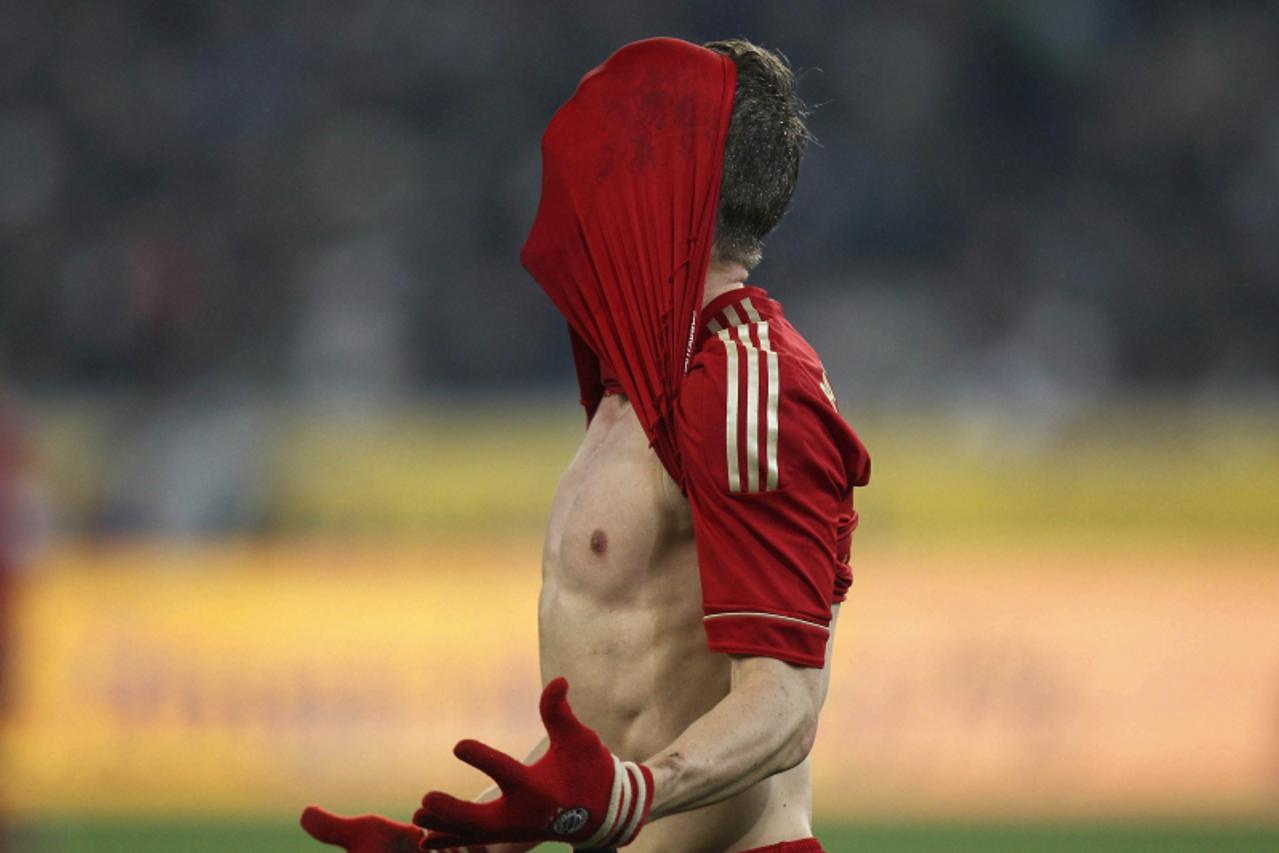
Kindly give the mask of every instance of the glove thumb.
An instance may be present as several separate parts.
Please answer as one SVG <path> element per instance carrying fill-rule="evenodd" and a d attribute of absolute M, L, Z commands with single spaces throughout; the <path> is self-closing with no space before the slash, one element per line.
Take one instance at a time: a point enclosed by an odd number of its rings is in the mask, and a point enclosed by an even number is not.
<path fill-rule="evenodd" d="M 576 717 L 567 701 L 568 683 L 564 677 L 557 677 L 547 684 L 542 695 L 539 708 L 542 720 L 551 741 L 558 741 L 585 728 Z"/>

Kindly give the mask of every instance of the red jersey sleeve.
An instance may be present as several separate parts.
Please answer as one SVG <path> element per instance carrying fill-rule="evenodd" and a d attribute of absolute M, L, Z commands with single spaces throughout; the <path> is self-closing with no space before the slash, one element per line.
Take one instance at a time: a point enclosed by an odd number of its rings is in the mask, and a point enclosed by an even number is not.
<path fill-rule="evenodd" d="M 686 473 L 684 486 L 692 509 L 703 597 L 704 623 L 710 648 L 725 653 L 773 657 L 809 667 L 823 667 L 833 604 L 842 601 L 852 578 L 849 563 L 849 541 L 858 519 L 852 505 L 852 488 L 867 481 L 870 462 L 863 446 L 838 412 L 819 360 L 810 352 L 774 352 L 756 332 L 722 333 L 708 341 L 696 358 L 680 396 L 678 431 Z"/>

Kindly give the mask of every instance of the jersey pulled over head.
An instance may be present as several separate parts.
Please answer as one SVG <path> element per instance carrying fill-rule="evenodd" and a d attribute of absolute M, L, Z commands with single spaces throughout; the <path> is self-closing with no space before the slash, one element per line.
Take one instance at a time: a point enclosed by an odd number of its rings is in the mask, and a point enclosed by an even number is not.
<path fill-rule="evenodd" d="M 583 404 L 591 416 L 602 397 L 600 361 L 607 363 L 626 392 L 657 455 L 677 482 L 684 480 L 673 431 L 673 410 L 692 352 L 716 222 L 725 140 L 731 119 L 736 80 L 735 64 L 723 54 L 679 40 L 659 37 L 626 45 L 582 79 L 572 97 L 557 111 L 542 139 L 543 177 L 539 210 L 520 258 L 569 323 Z"/>
<path fill-rule="evenodd" d="M 607 386 L 625 392 L 657 455 L 688 498 L 697 548 L 706 636 L 711 650 L 738 655 L 765 655 L 806 667 L 823 667 L 833 611 L 852 583 L 848 549 L 857 520 L 851 493 L 869 478 L 869 456 L 840 413 L 820 360 L 763 290 L 752 286 L 729 290 L 701 308 L 710 256 L 749 268 L 758 260 L 763 237 L 781 219 L 793 190 L 806 131 L 790 71 L 777 57 L 744 41 L 715 42 L 704 48 L 669 38 L 629 44 L 583 78 L 572 98 L 558 110 L 543 138 L 543 197 L 521 260 L 568 320 L 583 403 L 592 416 Z"/>

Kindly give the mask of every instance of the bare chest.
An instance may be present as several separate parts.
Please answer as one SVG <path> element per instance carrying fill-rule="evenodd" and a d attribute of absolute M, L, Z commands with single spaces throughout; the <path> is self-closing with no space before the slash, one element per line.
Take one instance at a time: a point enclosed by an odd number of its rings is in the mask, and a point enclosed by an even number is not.
<path fill-rule="evenodd" d="M 671 572 L 696 576 L 690 511 L 683 497 L 651 449 L 636 417 L 623 399 L 610 396 L 603 401 L 576 456 L 561 479 L 552 506 L 543 559 L 545 579 L 554 583 L 562 593 L 611 604 L 633 603 L 654 592 L 652 584 Z"/>

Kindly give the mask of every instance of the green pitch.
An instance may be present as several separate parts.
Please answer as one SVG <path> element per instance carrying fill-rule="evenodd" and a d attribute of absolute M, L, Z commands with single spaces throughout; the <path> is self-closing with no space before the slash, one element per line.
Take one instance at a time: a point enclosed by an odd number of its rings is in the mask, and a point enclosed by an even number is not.
<path fill-rule="evenodd" d="M 1279 826 L 1041 825 L 1001 825 L 871 824 L 859 826 L 825 826 L 818 832 L 828 853 L 1028 853 L 1259 853 L 1279 851 Z M 198 853 L 314 853 L 331 849 L 311 842 L 293 823 L 232 824 L 228 823 L 133 825 L 104 823 L 70 822 L 62 824 L 27 828 L 18 832 L 7 853 Z"/>

